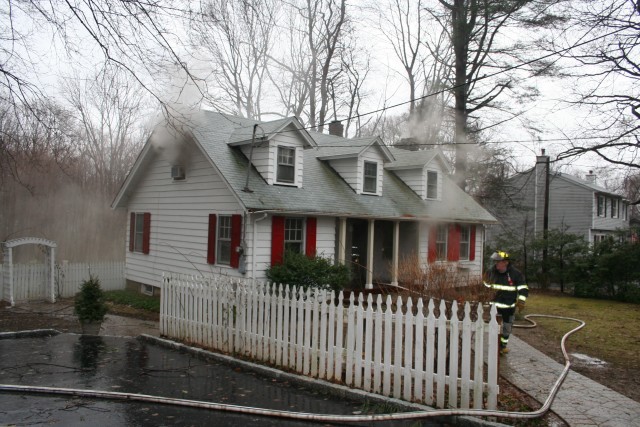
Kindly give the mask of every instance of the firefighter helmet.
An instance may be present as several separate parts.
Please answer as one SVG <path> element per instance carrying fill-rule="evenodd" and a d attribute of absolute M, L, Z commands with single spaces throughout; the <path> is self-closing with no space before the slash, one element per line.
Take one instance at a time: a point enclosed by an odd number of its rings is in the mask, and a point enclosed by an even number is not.
<path fill-rule="evenodd" d="M 509 254 L 503 251 L 496 251 L 498 252 L 494 252 L 491 256 L 490 259 L 494 261 L 507 261 L 511 260 Z"/>

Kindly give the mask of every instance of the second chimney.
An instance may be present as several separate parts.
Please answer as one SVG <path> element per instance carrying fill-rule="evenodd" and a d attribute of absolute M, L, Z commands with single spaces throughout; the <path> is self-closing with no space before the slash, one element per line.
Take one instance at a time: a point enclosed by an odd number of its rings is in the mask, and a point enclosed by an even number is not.
<path fill-rule="evenodd" d="M 342 121 L 336 120 L 335 120 L 329 123 L 329 134 L 331 135 L 343 137 L 344 127 L 341 122 Z"/>

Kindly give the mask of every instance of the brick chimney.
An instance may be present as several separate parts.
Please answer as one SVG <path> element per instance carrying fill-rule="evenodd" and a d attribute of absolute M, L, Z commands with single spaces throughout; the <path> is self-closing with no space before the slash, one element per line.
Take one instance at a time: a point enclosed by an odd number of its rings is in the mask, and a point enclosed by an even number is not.
<path fill-rule="evenodd" d="M 344 127 L 341 122 L 342 121 L 336 120 L 335 120 L 329 123 L 329 134 L 331 135 L 343 137 Z"/>
<path fill-rule="evenodd" d="M 589 172 L 590 173 L 585 176 L 585 180 L 589 182 L 589 183 L 596 184 L 596 176 L 591 169 Z"/>

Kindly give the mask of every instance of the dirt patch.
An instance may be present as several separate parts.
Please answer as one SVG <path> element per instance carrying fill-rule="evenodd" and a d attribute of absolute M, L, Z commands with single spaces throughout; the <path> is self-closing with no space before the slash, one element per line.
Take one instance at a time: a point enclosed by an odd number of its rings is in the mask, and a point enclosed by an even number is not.
<path fill-rule="evenodd" d="M 18 306 L 10 307 L 8 303 L 4 302 L 0 302 L 0 332 L 11 332 L 40 329 L 53 329 L 67 333 L 81 333 L 81 327 L 79 322 L 70 310 L 68 304 L 56 304 L 55 310 L 53 310 L 54 305 L 49 305 L 53 308 L 46 310 L 40 309 L 39 306 Z"/>

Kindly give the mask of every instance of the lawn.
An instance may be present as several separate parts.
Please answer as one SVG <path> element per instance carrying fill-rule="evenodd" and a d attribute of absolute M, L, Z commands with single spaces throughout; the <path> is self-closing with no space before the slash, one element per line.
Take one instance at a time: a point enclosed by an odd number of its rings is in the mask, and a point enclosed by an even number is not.
<path fill-rule="evenodd" d="M 640 402 L 640 378 L 637 373 L 640 368 L 640 335 L 637 331 L 640 327 L 640 305 L 606 300 L 578 298 L 556 292 L 546 292 L 538 290 L 532 290 L 527 302 L 524 314 L 547 314 L 580 319 L 586 322 L 586 326 L 568 338 L 567 347 L 568 354 L 578 353 L 607 362 L 604 366 L 581 363 L 578 358 L 571 356 L 572 369 L 635 400 Z M 544 318 L 533 318 L 539 326 L 533 329 L 514 328 L 514 334 L 539 350 L 560 362 L 564 363 L 560 347 L 561 338 L 567 332 L 577 326 L 576 322 Z M 516 323 L 527 324 L 519 319 Z"/>
<path fill-rule="evenodd" d="M 569 296 L 565 294 L 532 290 L 531 295 L 527 302 L 524 314 L 544 314 L 562 316 L 580 319 L 586 322 L 586 326 L 569 337 L 567 346 L 570 352 L 578 352 L 620 365 L 637 365 L 640 352 L 640 335 L 638 331 L 640 324 L 640 305 L 614 301 L 580 298 Z M 534 318 L 539 327 L 544 330 L 548 337 L 558 343 L 565 333 L 576 326 L 576 322 L 542 318 Z M 521 331 L 516 330 L 516 334 Z"/>

